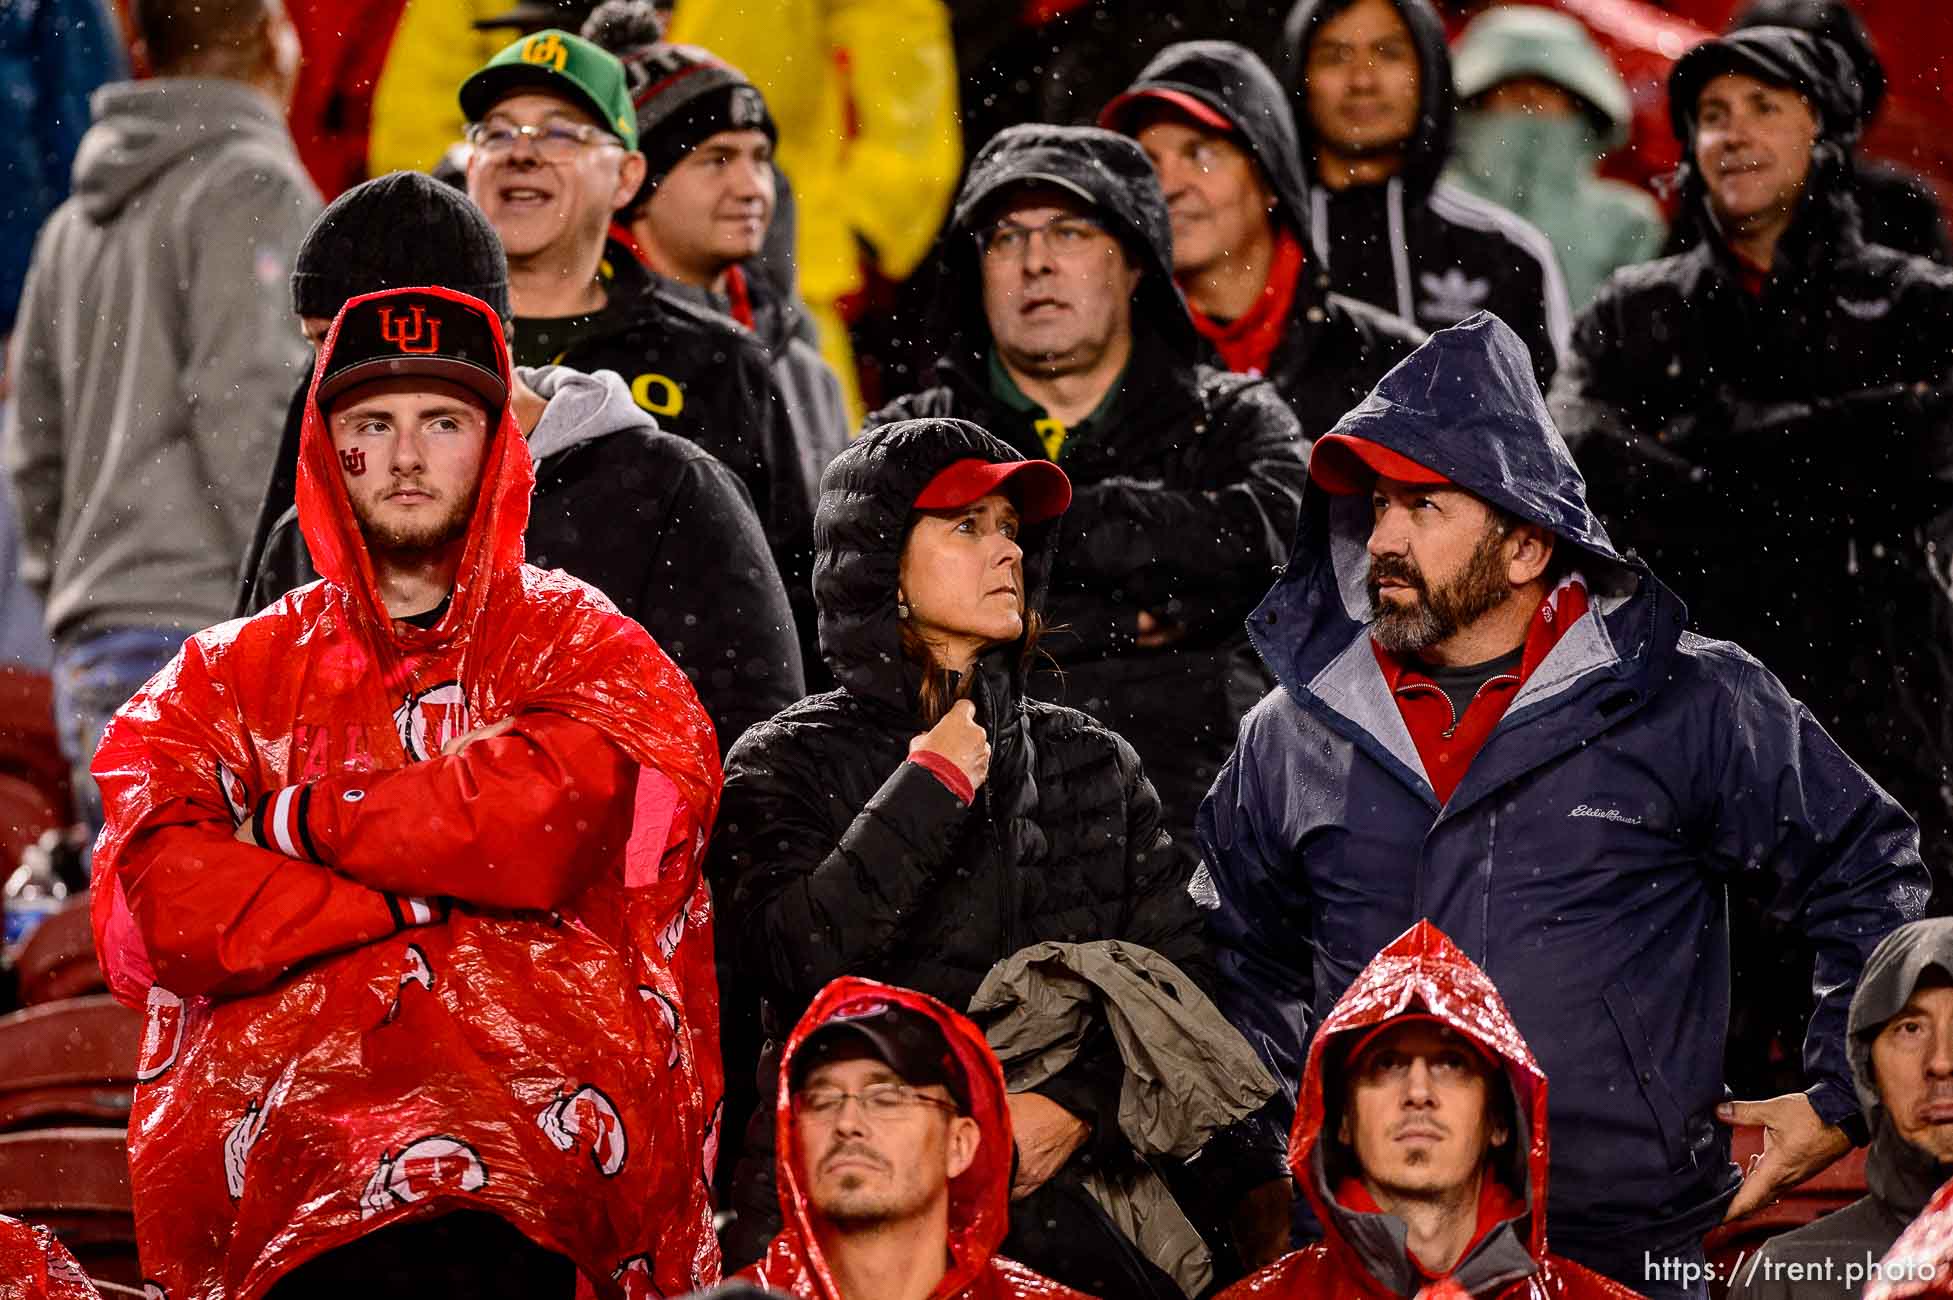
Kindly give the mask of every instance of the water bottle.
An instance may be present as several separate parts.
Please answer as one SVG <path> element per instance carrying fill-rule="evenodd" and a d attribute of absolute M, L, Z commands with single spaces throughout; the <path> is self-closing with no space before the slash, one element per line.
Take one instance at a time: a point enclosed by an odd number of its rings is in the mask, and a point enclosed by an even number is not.
<path fill-rule="evenodd" d="M 7 948 L 22 943 L 47 917 L 62 909 L 69 895 L 69 885 L 57 868 L 56 855 L 44 841 L 30 847 L 22 856 L 20 864 L 8 878 L 0 895 L 4 902 L 4 940 Z M 49 837 L 58 837 L 59 832 L 49 832 Z"/>

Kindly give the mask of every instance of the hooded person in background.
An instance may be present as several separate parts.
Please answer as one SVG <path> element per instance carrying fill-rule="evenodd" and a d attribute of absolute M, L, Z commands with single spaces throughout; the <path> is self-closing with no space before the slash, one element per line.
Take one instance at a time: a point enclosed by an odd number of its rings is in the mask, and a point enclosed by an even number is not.
<path fill-rule="evenodd" d="M 1488 313 L 1435 334 L 1316 446 L 1293 555 L 1248 625 L 1280 685 L 1245 719 L 1238 747 L 1200 813 L 1226 1011 L 1282 1079 L 1299 1078 L 1310 1035 L 1371 955 L 1419 918 L 1439 924 L 1497 985 L 1553 1084 L 1552 1240 L 1557 1251 L 1653 1297 L 1701 1296 L 1702 1235 L 1828 1165 L 1863 1136 L 1846 1047 L 1845 1019 L 1858 972 L 1879 937 L 1921 915 L 1928 890 L 1913 824 L 1766 669 L 1737 646 L 1684 633 L 1682 606 L 1643 562 L 1620 555 L 1586 504 L 1584 484 L 1540 397 L 1522 341 Z M 1743 882 L 1816 951 L 1800 974 L 1814 993 L 1797 1092 L 1725 1104 L 1732 896 Z M 1729 1159 L 1728 1124 L 1767 1126 L 1766 1155 L 1746 1177 Z"/>
<path fill-rule="evenodd" d="M 632 81 L 640 143 L 647 160 L 645 180 L 629 204 L 618 213 L 612 236 L 632 249 L 661 289 L 736 319 L 765 343 L 799 450 L 810 495 L 817 495 L 821 472 L 853 431 L 839 380 L 819 351 L 796 294 L 782 291 L 774 275 L 758 265 L 776 216 L 781 178 L 772 159 L 779 132 L 760 92 L 738 71 L 699 49 L 662 42 L 657 11 L 647 0 L 607 0 L 585 24 L 585 34 L 621 58 Z"/>
<path fill-rule="evenodd" d="M 1860 215 L 1865 242 L 1947 263 L 1953 259 L 1940 198 L 1929 180 L 1890 161 L 1866 157 L 1854 152 L 1851 162 L 1851 187 Z M 1861 18 L 1845 0 L 1753 0 L 1738 10 L 1728 29 L 1732 32 L 1757 25 L 1794 28 L 1831 41 L 1845 52 L 1852 67 L 1860 100 L 1863 128 L 1869 129 L 1883 106 L 1887 88 L 1884 68 Z M 1689 223 L 1689 238 L 1700 238 L 1700 223 Z"/>
<path fill-rule="evenodd" d="M 1061 671 L 1033 676 L 1032 692 L 1080 708 L 1132 743 L 1159 791 L 1168 833 L 1190 846 L 1193 813 L 1226 755 L 1238 720 L 1265 688 L 1266 677 L 1249 652 L 1241 622 L 1292 532 L 1308 446 L 1295 416 L 1268 381 L 1213 368 L 1172 277 L 1172 232 L 1164 196 L 1147 157 L 1132 139 L 1096 128 L 1025 125 L 1005 129 L 980 151 L 962 188 L 940 250 L 943 354 L 937 365 L 938 386 L 904 397 L 869 418 L 869 427 L 914 417 L 968 418 L 1007 443 L 1022 457 L 1058 463 L 1076 487 L 1051 576 L 1049 614 L 1054 630 L 1042 645 Z"/>
<path fill-rule="evenodd" d="M 1770 1239 L 1735 1271 L 1729 1296 L 1734 1300 L 1818 1300 L 1839 1294 L 1840 1281 L 1866 1281 L 1910 1221 L 1920 1214 L 1937 1188 L 1953 1176 L 1953 918 L 1908 923 L 1885 937 L 1867 961 L 1851 1003 L 1847 1032 L 1854 1083 L 1873 1134 L 1864 1172 L 1870 1194 L 1803 1227 Z"/>
<path fill-rule="evenodd" d="M 1338 291 L 1431 330 L 1455 324 L 1482 308 L 1500 317 L 1524 339 L 1542 387 L 1554 373 L 1571 327 L 1567 292 L 1551 242 L 1530 222 L 1439 177 L 1450 156 L 1455 104 L 1451 64 L 1441 20 L 1428 0 L 1298 0 L 1285 23 L 1279 72 L 1292 97 L 1310 187 L 1309 251 Z"/>
<path fill-rule="evenodd" d="M 976 1025 L 935 999 L 916 991 L 844 976 L 824 987 L 797 1023 L 783 1051 L 775 1116 L 782 1231 L 740 1279 L 806 1300 L 1087 1300 L 1082 1294 L 1044 1278 L 998 1253 L 1007 1232 L 1014 1149 L 1002 1070 Z"/>
<path fill-rule="evenodd" d="M 1331 291 L 1327 268 L 1310 262 L 1305 246 L 1308 200 L 1291 109 L 1279 82 L 1255 54 L 1232 41 L 1194 41 L 1162 49 L 1129 88 L 1101 111 L 1098 125 L 1135 137 L 1158 174 L 1172 224 L 1173 271 L 1196 327 L 1229 370 L 1267 376 L 1295 412 L 1306 437 L 1324 431 L 1367 393 L 1381 375 L 1423 340 L 1423 330 L 1388 313 Z"/>
<path fill-rule="evenodd" d="M 521 562 L 534 471 L 510 404 L 512 374 L 497 315 L 480 299 L 427 287 L 352 299 L 322 343 L 301 442 L 300 520 L 324 576 L 255 616 L 202 631 L 111 722 L 95 762 L 108 810 L 91 892 L 95 947 L 115 996 L 149 1013 L 132 1119 L 129 1169 L 144 1271 L 171 1297 L 571 1296 L 580 1274 L 612 1297 L 635 1270 L 668 1295 L 715 1280 L 720 1261 L 707 1198 L 718 1063 L 709 899 L 700 907 L 700 867 L 721 784 L 710 724 L 682 673 L 593 587 Z"/>
<path fill-rule="evenodd" d="M 612 370 L 588 375 L 557 365 L 514 371 L 511 408 L 535 461 L 536 484 L 525 540 L 528 560 L 541 568 L 560 568 L 598 588 L 653 636 L 691 680 L 713 722 L 722 755 L 748 726 L 801 697 L 805 684 L 787 597 L 751 503 L 733 473 L 698 445 L 665 432 L 633 402 L 626 383 Z M 291 286 L 298 328 L 317 345 L 345 300 L 382 289 L 433 284 L 482 298 L 508 322 L 509 299 L 504 256 L 492 228 L 466 194 L 417 173 L 401 172 L 355 186 L 331 204 L 299 247 Z M 241 612 L 254 613 L 318 575 L 294 505 L 270 528 Z M 385 233 L 418 224 L 430 237 L 408 243 Z"/>
<path fill-rule="evenodd" d="M 1667 228 L 1655 199 L 1637 186 L 1597 176 L 1597 158 L 1626 143 L 1633 110 L 1627 86 L 1578 18 L 1531 5 L 1503 5 L 1486 10 L 1472 21 L 1451 48 L 1456 90 L 1462 105 L 1456 124 L 1456 148 L 1446 178 L 1534 223 L 1553 241 L 1573 309 L 1583 309 L 1612 270 L 1660 255 Z"/>
<path fill-rule="evenodd" d="M 1313 1300 L 1317 1297 L 1447 1297 L 1462 1300 L 1630 1300 L 1636 1293 L 1547 1250 L 1548 1082 L 1490 980 L 1433 924 L 1422 920 L 1371 959 L 1323 1022 L 1310 1047 L 1290 1144 L 1289 1165 L 1323 1226 L 1324 1240 L 1286 1256 L 1223 1293 L 1220 1300 Z"/>

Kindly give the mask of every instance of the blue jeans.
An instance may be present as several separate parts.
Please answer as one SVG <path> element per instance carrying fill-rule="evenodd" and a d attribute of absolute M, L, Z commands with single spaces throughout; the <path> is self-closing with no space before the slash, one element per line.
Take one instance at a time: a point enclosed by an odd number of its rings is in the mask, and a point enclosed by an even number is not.
<path fill-rule="evenodd" d="M 108 721 L 143 684 L 175 656 L 188 634 L 170 628 L 119 628 L 56 647 L 52 672 L 54 719 L 63 754 L 70 763 L 76 814 L 89 828 L 91 845 L 103 822 L 102 799 L 88 769 Z"/>

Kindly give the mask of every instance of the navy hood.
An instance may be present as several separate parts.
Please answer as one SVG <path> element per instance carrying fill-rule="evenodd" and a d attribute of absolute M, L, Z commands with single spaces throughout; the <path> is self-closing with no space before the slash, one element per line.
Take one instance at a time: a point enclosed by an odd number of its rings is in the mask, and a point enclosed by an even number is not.
<path fill-rule="evenodd" d="M 1102 126 L 1128 134 L 1146 109 L 1149 92 L 1168 92 L 1186 95 L 1225 117 L 1262 171 L 1290 223 L 1298 233 L 1306 229 L 1308 188 L 1293 109 L 1283 86 L 1259 56 L 1238 43 L 1220 40 L 1179 42 L 1164 49 L 1150 61 L 1127 90 L 1106 106 L 1099 119 Z"/>
<path fill-rule="evenodd" d="M 1150 162 L 1133 139 L 1096 127 L 1020 124 L 998 132 L 977 155 L 957 196 L 937 251 L 943 292 L 936 308 L 953 357 L 969 363 L 983 357 L 990 347 L 990 333 L 983 307 L 981 273 L 974 233 L 996 199 L 1017 187 L 1045 184 L 1068 192 L 1091 205 L 1143 272 L 1134 296 L 1134 334 L 1150 330 L 1163 336 L 1178 355 L 1192 362 L 1205 354 L 1172 273 L 1171 226 L 1164 197 Z"/>
<path fill-rule="evenodd" d="M 1609 610 L 1645 586 L 1668 594 L 1640 561 L 1621 557 L 1587 503 L 1584 480 L 1545 406 L 1526 346 L 1507 324 L 1481 310 L 1457 325 L 1437 332 L 1384 376 L 1366 399 L 1340 419 L 1332 432 L 1367 439 L 1441 473 L 1454 484 L 1511 515 L 1549 530 L 1561 544 L 1577 548 L 1573 566 L 1583 575 L 1596 605 Z M 1304 494 L 1296 539 L 1287 567 L 1249 621 L 1251 640 L 1284 685 L 1306 683 L 1370 621 L 1367 542 L 1373 525 L 1368 497 L 1330 494 L 1312 479 Z"/>
<path fill-rule="evenodd" d="M 1402 175 L 1406 187 L 1421 195 L 1435 185 L 1449 157 L 1456 102 L 1449 51 L 1442 19 L 1428 0 L 1390 0 L 1408 27 L 1419 61 L 1420 106 L 1417 121 L 1407 148 Z M 1294 121 L 1311 177 L 1314 173 L 1315 147 L 1304 84 L 1308 53 L 1320 25 L 1349 8 L 1352 0 L 1298 0 L 1284 24 L 1278 67 L 1280 79 L 1290 95 Z"/>

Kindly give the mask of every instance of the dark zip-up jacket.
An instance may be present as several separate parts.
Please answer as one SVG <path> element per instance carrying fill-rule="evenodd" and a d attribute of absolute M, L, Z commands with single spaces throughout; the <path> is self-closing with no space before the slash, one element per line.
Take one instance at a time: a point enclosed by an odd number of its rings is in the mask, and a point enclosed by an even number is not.
<path fill-rule="evenodd" d="M 1302 269 L 1287 320 L 1264 373 L 1295 412 L 1306 437 L 1318 437 L 1365 397 L 1381 376 L 1425 339 L 1425 331 L 1404 318 L 1334 291 L 1327 265 L 1311 259 Z M 1285 224 L 1307 246 L 1310 207 L 1299 142 L 1287 93 L 1255 53 L 1232 41 L 1205 40 L 1176 43 L 1159 52 L 1122 96 L 1101 115 L 1101 123 L 1117 129 L 1131 120 L 1124 106 L 1149 91 L 1169 91 L 1191 96 L 1229 119 L 1274 192 L 1279 205 L 1270 219 Z"/>
<path fill-rule="evenodd" d="M 586 377 L 559 366 L 521 372 L 548 403 L 531 439 L 536 481 L 526 541 L 529 562 L 543 568 L 561 568 L 596 587 L 646 630 L 685 672 L 714 724 L 722 756 L 745 729 L 803 696 L 804 679 L 788 601 L 746 492 L 729 470 L 696 445 L 664 433 L 636 406 L 614 372 Z M 250 613 L 266 607 L 288 591 L 318 578 L 293 508 L 273 525 L 250 595 Z"/>
<path fill-rule="evenodd" d="M 901 652 L 895 595 L 913 499 L 938 471 L 957 459 L 1012 460 L 1013 450 L 965 422 L 926 419 L 866 433 L 837 458 L 825 476 L 817 529 L 821 645 L 840 688 L 808 698 L 747 732 L 727 758 L 727 785 L 711 849 L 710 879 L 729 923 L 723 931 L 746 976 L 760 983 L 766 1037 L 760 1096 L 769 1098 L 778 1045 L 823 984 L 841 974 L 861 975 L 925 992 L 965 1007 L 992 965 L 1033 942 L 1120 939 L 1151 947 L 1206 986 L 1213 970 L 1189 885 L 1193 854 L 1161 833 L 1160 803 L 1130 744 L 1084 713 L 1026 697 L 1018 645 L 995 648 L 978 659 L 969 693 L 992 747 L 988 776 L 968 807 L 929 769 L 908 760 L 910 740 L 928 729 L 918 714 L 919 671 Z M 1109 1042 L 1042 1091 L 1095 1123 L 1100 1141 L 1116 1140 L 1117 1054 Z M 771 1116 L 752 1125 L 733 1195 L 742 1218 L 770 1219 Z M 1026 586 L 1035 609 L 1049 565 L 1052 528 L 1042 525 L 1025 530 Z"/>
<path fill-rule="evenodd" d="M 1953 534 L 1953 269 L 1862 242 L 1841 174 L 1845 157 L 1827 141 L 1759 296 L 1747 293 L 1732 253 L 1713 237 L 1683 254 L 1619 271 L 1581 316 L 1567 365 L 1552 389 L 1552 411 L 1591 486 L 1591 501 L 1615 538 L 1657 568 L 1687 604 L 1693 628 L 1736 641 L 1765 661 L 1841 745 L 1920 821 L 1927 858 L 1946 890 L 1953 878 L 1953 617 L 1940 575 Z M 1816 79 L 1826 75 L 1809 37 L 1783 29 L 1751 28 L 1729 37 Z M 1706 222 L 1707 201 L 1699 179 L 1689 179 L 1684 200 Z"/>
<path fill-rule="evenodd" d="M 1318 268 L 1327 270 L 1336 290 L 1432 330 L 1454 325 L 1481 308 L 1498 316 L 1522 336 L 1542 387 L 1550 380 L 1570 333 L 1571 317 L 1565 284 L 1549 239 L 1529 221 L 1439 178 L 1448 157 L 1456 104 L 1443 23 L 1428 0 L 1391 0 L 1409 28 L 1419 61 L 1420 108 L 1401 171 L 1386 182 L 1333 191 L 1317 182 L 1310 190 L 1307 223 L 1310 254 Z M 1285 23 L 1279 71 L 1291 97 L 1303 155 L 1313 170 L 1315 149 L 1304 76 L 1308 53 L 1322 20 L 1323 0 L 1298 0 Z"/>
<path fill-rule="evenodd" d="M 1200 813 L 1200 841 L 1218 901 L 1210 919 L 1221 952 L 1225 1006 L 1283 1079 L 1299 1077 L 1309 1035 L 1370 956 L 1419 918 L 1434 921 L 1492 978 L 1551 1081 L 1553 1244 L 1558 1251 L 1632 1285 L 1643 1259 L 1697 1240 L 1720 1219 L 1741 1178 L 1713 1109 L 1726 1097 L 1722 1069 L 1729 1017 L 1728 887 L 1740 878 L 1768 887 L 1771 911 L 1816 949 L 1815 1005 L 1803 1058 L 1812 1106 L 1827 1124 L 1857 1113 L 1843 1027 L 1857 974 L 1880 935 L 1921 914 L 1928 889 L 1913 825 L 1765 668 L 1738 646 L 1684 633 L 1682 606 L 1641 561 L 1621 558 L 1585 502 L 1585 487 L 1537 392 L 1520 339 L 1487 314 L 1434 336 L 1338 427 L 1427 465 L 1486 502 L 1551 531 L 1586 581 L 1592 606 L 1533 671 L 1447 801 L 1440 804 L 1371 648 L 1365 543 L 1372 526 L 1368 500 L 1309 489 L 1291 561 L 1249 622 L 1256 647 L 1281 684 L 1244 721 L 1239 745 Z"/>
<path fill-rule="evenodd" d="M 1306 466 L 1307 443 L 1294 416 L 1268 382 L 1201 364 L 1204 350 L 1171 277 L 1170 228 L 1156 177 L 1132 140 L 1098 129 L 1027 126 L 1004 131 L 981 152 L 957 201 L 942 249 L 949 351 L 938 364 L 939 386 L 902 398 L 869 418 L 868 426 L 914 417 L 954 417 L 975 421 L 1028 459 L 1048 457 L 1030 414 L 995 396 L 989 380 L 989 330 L 981 307 L 981 280 L 970 232 L 992 196 L 1032 172 L 1058 175 L 1091 196 L 1145 270 L 1133 302 L 1134 349 L 1111 411 L 1070 431 L 1057 458 L 1075 486 L 1073 505 L 1063 518 L 1048 610 L 1054 629 L 1043 644 L 1063 673 L 1036 676 L 1032 693 L 1080 707 L 1134 744 L 1160 793 L 1169 831 L 1190 845 L 1193 813 L 1226 756 L 1238 721 L 1266 687 L 1240 628 L 1291 534 Z M 1140 648 L 1137 619 L 1142 610 L 1178 625 L 1184 634 L 1163 648 Z"/>

